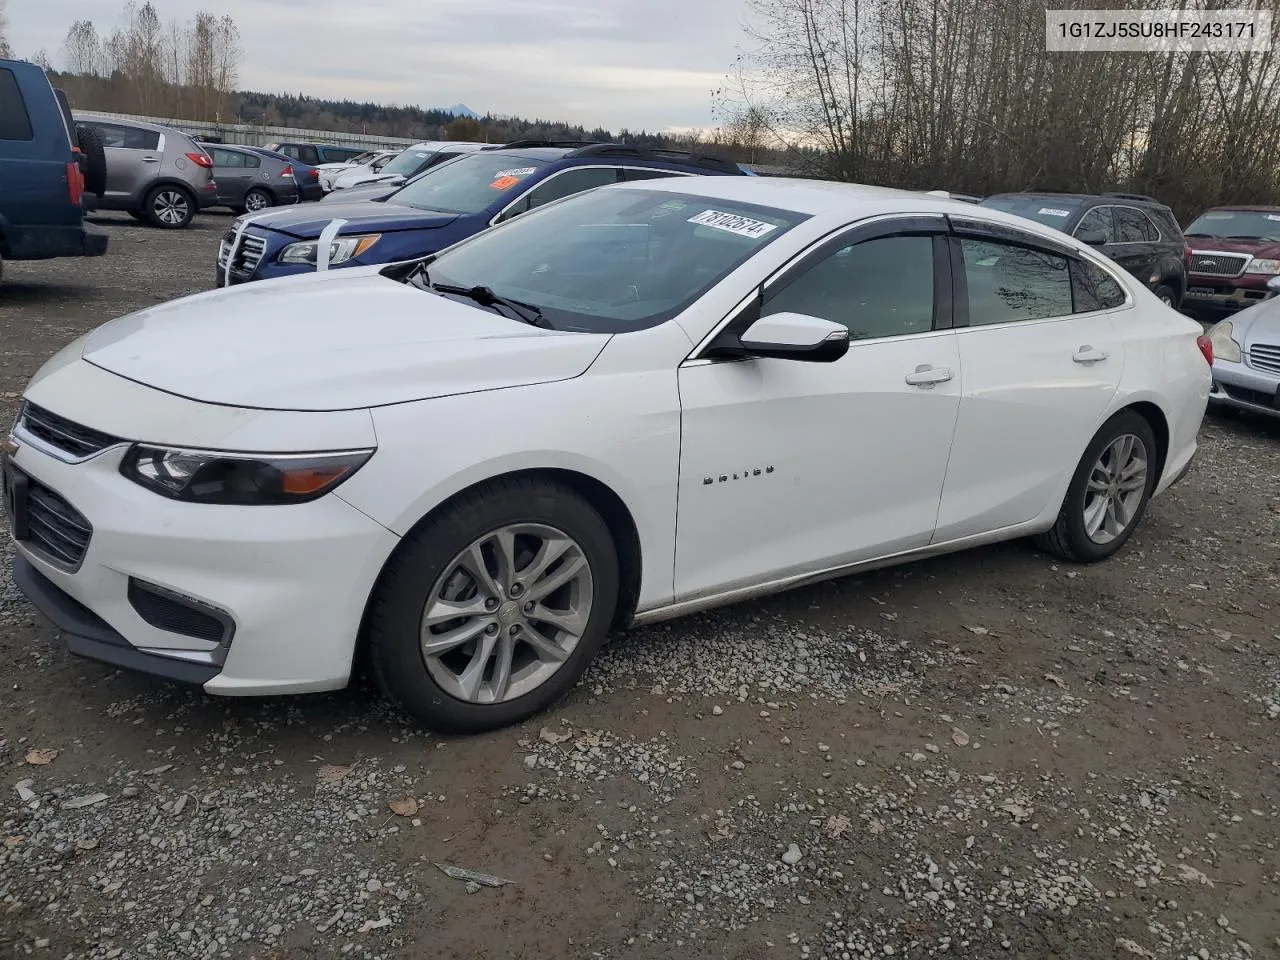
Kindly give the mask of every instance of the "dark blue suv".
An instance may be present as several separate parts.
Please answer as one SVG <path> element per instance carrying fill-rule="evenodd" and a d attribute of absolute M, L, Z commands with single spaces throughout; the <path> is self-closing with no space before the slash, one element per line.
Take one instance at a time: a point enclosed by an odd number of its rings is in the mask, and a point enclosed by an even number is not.
<path fill-rule="evenodd" d="M 653 150 L 608 143 L 574 144 L 523 141 L 503 148 L 467 154 L 435 168 L 385 199 L 282 209 L 237 220 L 219 246 L 216 281 L 221 285 L 294 275 L 326 268 L 391 263 L 429 255 L 538 206 L 605 184 L 675 176 L 746 175 L 738 165 L 720 158 L 683 151 Z M 328 249 L 320 251 L 322 232 Z"/>

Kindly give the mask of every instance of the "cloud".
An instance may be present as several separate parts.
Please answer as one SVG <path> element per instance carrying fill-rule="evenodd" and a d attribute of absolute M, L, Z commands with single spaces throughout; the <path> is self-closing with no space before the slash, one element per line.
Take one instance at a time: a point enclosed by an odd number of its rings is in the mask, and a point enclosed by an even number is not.
<path fill-rule="evenodd" d="M 153 0 L 162 19 L 188 20 L 202 7 L 233 16 L 240 27 L 244 52 L 240 85 L 246 89 L 298 92 L 319 96 L 434 106 L 463 102 L 481 112 L 568 121 L 612 128 L 704 127 L 712 123 L 711 94 L 731 67 L 743 34 L 747 0 L 321 0 Z M 58 62 L 62 38 L 74 19 L 90 17 L 104 34 L 117 24 L 123 0 L 9 0 L 9 18 L 14 47 L 28 56 L 43 48 Z"/>

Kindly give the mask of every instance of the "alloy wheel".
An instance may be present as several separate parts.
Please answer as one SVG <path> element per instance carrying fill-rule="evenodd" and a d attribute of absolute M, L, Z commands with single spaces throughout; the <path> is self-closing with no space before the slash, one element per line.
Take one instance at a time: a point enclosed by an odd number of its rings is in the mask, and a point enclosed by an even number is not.
<path fill-rule="evenodd" d="M 539 687 L 558 672 L 576 648 L 589 622 L 594 596 L 594 584 L 590 565 L 581 546 L 567 533 L 545 524 L 508 524 L 475 540 L 447 565 L 429 593 L 421 618 L 420 639 L 422 658 L 433 680 L 449 695 L 469 703 L 494 704 L 516 699 Z"/>
<path fill-rule="evenodd" d="M 1104 449 L 1092 468 L 1085 490 L 1083 521 L 1085 532 L 1094 543 L 1104 545 L 1123 535 L 1132 523 L 1144 500 L 1148 478 L 1148 453 L 1142 438 L 1128 433 L 1119 436 Z"/>
<path fill-rule="evenodd" d="M 250 191 L 245 198 L 244 204 L 246 209 L 250 212 L 258 212 L 265 209 L 270 206 L 269 198 L 260 191 Z"/>
<path fill-rule="evenodd" d="M 157 218 L 166 224 L 175 226 L 180 225 L 188 219 L 189 213 L 189 204 L 187 198 L 180 192 L 176 190 L 164 190 L 156 194 L 153 203 L 153 209 Z"/>

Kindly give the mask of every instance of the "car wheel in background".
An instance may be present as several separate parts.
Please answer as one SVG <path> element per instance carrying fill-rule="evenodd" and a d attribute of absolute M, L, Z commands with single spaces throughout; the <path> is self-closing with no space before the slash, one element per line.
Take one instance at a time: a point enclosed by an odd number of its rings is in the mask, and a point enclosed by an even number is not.
<path fill-rule="evenodd" d="M 1065 559 L 1083 563 L 1091 563 L 1110 557 L 1123 546 L 1142 518 L 1158 478 L 1159 457 L 1154 434 L 1147 420 L 1131 409 L 1117 414 L 1103 425 L 1086 450 L 1073 476 L 1058 518 L 1053 528 L 1036 540 L 1041 547 Z"/>
<path fill-rule="evenodd" d="M 179 229 L 187 227 L 194 217 L 196 209 L 195 199 L 185 189 L 169 184 L 164 184 L 154 188 L 148 193 L 144 202 L 142 212 L 148 222 L 154 226 L 166 229 Z"/>
<path fill-rule="evenodd" d="M 1160 285 L 1153 291 L 1157 297 L 1159 299 L 1171 308 L 1176 310 L 1179 306 L 1179 298 L 1175 289 L 1168 285 Z"/>
<path fill-rule="evenodd" d="M 252 188 L 245 195 L 243 204 L 244 212 L 255 213 L 275 205 L 274 197 L 266 191 L 259 188 Z"/>
<path fill-rule="evenodd" d="M 86 159 L 86 168 L 84 176 L 84 190 L 101 198 L 105 194 L 107 172 L 104 146 L 101 137 L 96 130 L 83 126 L 77 126 L 76 133 L 79 148 Z"/>
<path fill-rule="evenodd" d="M 408 535 L 383 572 L 370 606 L 367 657 L 372 674 L 384 694 L 435 731 L 473 733 L 513 724 L 552 705 L 575 684 L 606 638 L 614 617 L 619 590 L 618 557 L 608 525 L 589 503 L 569 488 L 542 480 L 514 479 L 492 482 L 459 497 Z"/>

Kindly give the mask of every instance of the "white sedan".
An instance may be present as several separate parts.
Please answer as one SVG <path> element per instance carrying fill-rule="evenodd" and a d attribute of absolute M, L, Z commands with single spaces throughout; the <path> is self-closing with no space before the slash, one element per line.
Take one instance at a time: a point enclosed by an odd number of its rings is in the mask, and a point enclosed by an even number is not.
<path fill-rule="evenodd" d="M 242 696 L 342 688 L 360 655 L 386 694 L 432 728 L 471 732 L 515 722 L 551 704 L 574 684 L 613 628 L 642 624 L 847 573 L 1034 534 L 1049 551 L 1078 562 L 1102 560 L 1125 544 L 1149 503 L 1188 471 L 1211 383 L 1210 348 L 1198 325 L 1169 309 L 1113 263 L 1061 233 L 997 211 L 912 192 L 761 178 L 677 178 L 613 185 L 553 203 L 418 263 L 320 273 L 200 294 L 111 321 L 64 348 L 31 381 L 9 442 L 4 475 L 20 588 L 61 628 L 73 653 Z"/>

